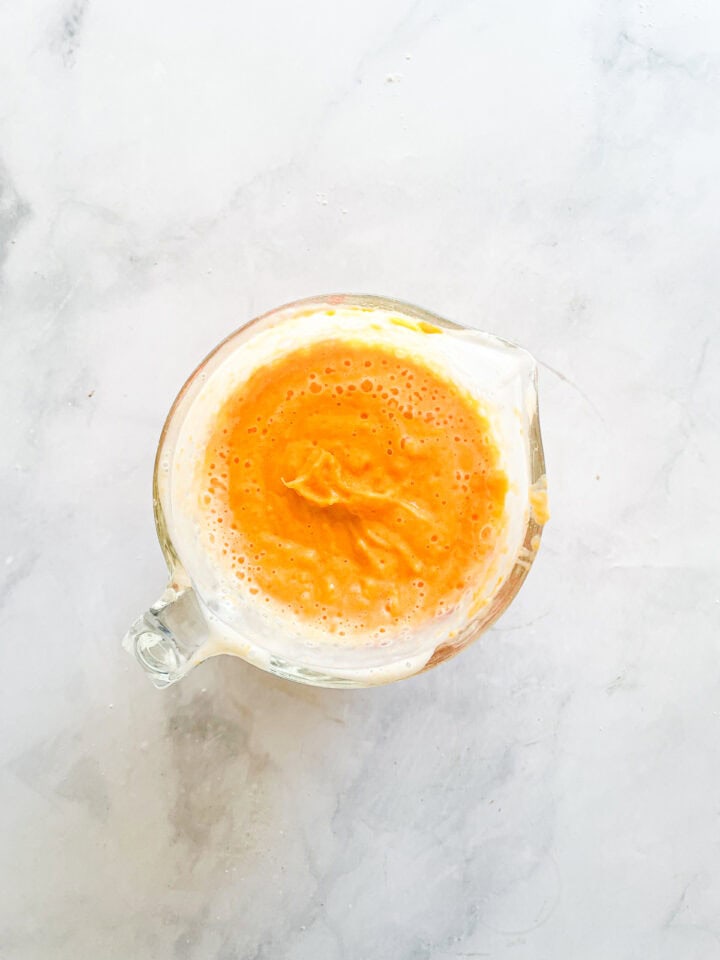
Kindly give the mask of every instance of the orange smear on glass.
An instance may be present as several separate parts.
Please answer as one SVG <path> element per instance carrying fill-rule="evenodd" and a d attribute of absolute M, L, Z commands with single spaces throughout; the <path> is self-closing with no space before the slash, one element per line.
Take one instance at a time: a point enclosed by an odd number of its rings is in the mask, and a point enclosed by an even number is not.
<path fill-rule="evenodd" d="M 507 484 L 489 422 L 469 395 L 422 363 L 382 347 L 332 340 L 296 350 L 257 370 L 224 404 L 215 419 L 203 466 L 201 507 L 240 585 L 267 602 L 276 601 L 287 611 L 338 634 L 410 626 L 451 610 L 469 586 L 477 587 L 500 533 Z"/>

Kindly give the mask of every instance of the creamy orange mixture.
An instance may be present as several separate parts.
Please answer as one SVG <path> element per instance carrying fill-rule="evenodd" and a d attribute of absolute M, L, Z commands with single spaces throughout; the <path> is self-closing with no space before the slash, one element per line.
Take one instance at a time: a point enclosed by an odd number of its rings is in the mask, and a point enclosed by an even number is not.
<path fill-rule="evenodd" d="M 469 584 L 477 585 L 499 536 L 508 481 L 499 464 L 499 453 L 488 421 L 471 397 L 420 361 L 379 346 L 333 340 L 298 349 L 257 370 L 223 405 L 213 424 L 203 467 L 201 507 L 212 531 L 211 537 L 240 584 L 257 597 L 340 635 L 360 630 L 389 631 L 400 625 L 414 625 L 453 608 Z"/>

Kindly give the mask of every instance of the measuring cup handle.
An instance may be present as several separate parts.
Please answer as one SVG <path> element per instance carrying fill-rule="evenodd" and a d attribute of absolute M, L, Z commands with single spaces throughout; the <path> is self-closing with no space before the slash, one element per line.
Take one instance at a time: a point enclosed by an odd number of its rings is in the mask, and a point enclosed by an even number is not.
<path fill-rule="evenodd" d="M 179 680 L 205 657 L 200 653 L 210 631 L 195 592 L 190 586 L 182 587 L 170 584 L 155 604 L 134 622 L 122 641 L 124 647 L 140 664 L 156 687 L 163 688 Z"/>

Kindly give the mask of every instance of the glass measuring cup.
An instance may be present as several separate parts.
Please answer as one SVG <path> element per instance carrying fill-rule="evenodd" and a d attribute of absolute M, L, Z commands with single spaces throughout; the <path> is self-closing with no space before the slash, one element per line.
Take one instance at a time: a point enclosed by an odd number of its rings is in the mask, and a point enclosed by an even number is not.
<path fill-rule="evenodd" d="M 419 308 L 381 297 L 342 294 L 309 298 L 275 309 L 241 327 L 218 346 L 189 377 L 172 406 L 162 432 L 155 461 L 153 497 L 157 533 L 169 570 L 169 583 L 159 600 L 133 624 L 122 642 L 159 688 L 172 684 L 205 659 L 222 653 L 236 655 L 283 678 L 324 686 L 368 686 L 409 676 L 445 661 L 473 641 L 501 615 L 518 592 L 537 553 L 543 524 L 547 518 L 544 462 L 537 406 L 537 365 L 529 353 L 514 344 L 436 316 Z M 221 399 L 262 363 L 309 341 L 345 336 L 365 338 L 407 351 L 443 369 L 446 375 L 473 395 L 489 415 L 510 485 L 506 499 L 503 537 L 487 575 L 451 614 L 403 631 L 381 645 L 318 643 L 280 622 L 267 623 L 250 604 L 228 605 L 216 591 L 211 562 L 194 550 L 187 516 L 175 496 L 180 468 L 202 452 L 194 447 L 193 425 L 202 406 Z"/>

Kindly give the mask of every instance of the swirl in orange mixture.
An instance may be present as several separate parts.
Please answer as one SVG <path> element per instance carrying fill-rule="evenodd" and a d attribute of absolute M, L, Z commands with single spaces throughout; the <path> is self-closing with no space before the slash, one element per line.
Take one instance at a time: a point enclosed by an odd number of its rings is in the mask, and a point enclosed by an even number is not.
<path fill-rule="evenodd" d="M 223 405 L 213 425 L 204 465 L 202 505 L 214 533 L 210 535 L 240 582 L 254 594 L 340 635 L 359 630 L 383 631 L 417 623 L 452 609 L 470 583 L 477 586 L 500 531 L 507 485 L 489 423 L 468 395 L 417 360 L 382 347 L 331 340 L 296 350 L 257 370 Z"/>

